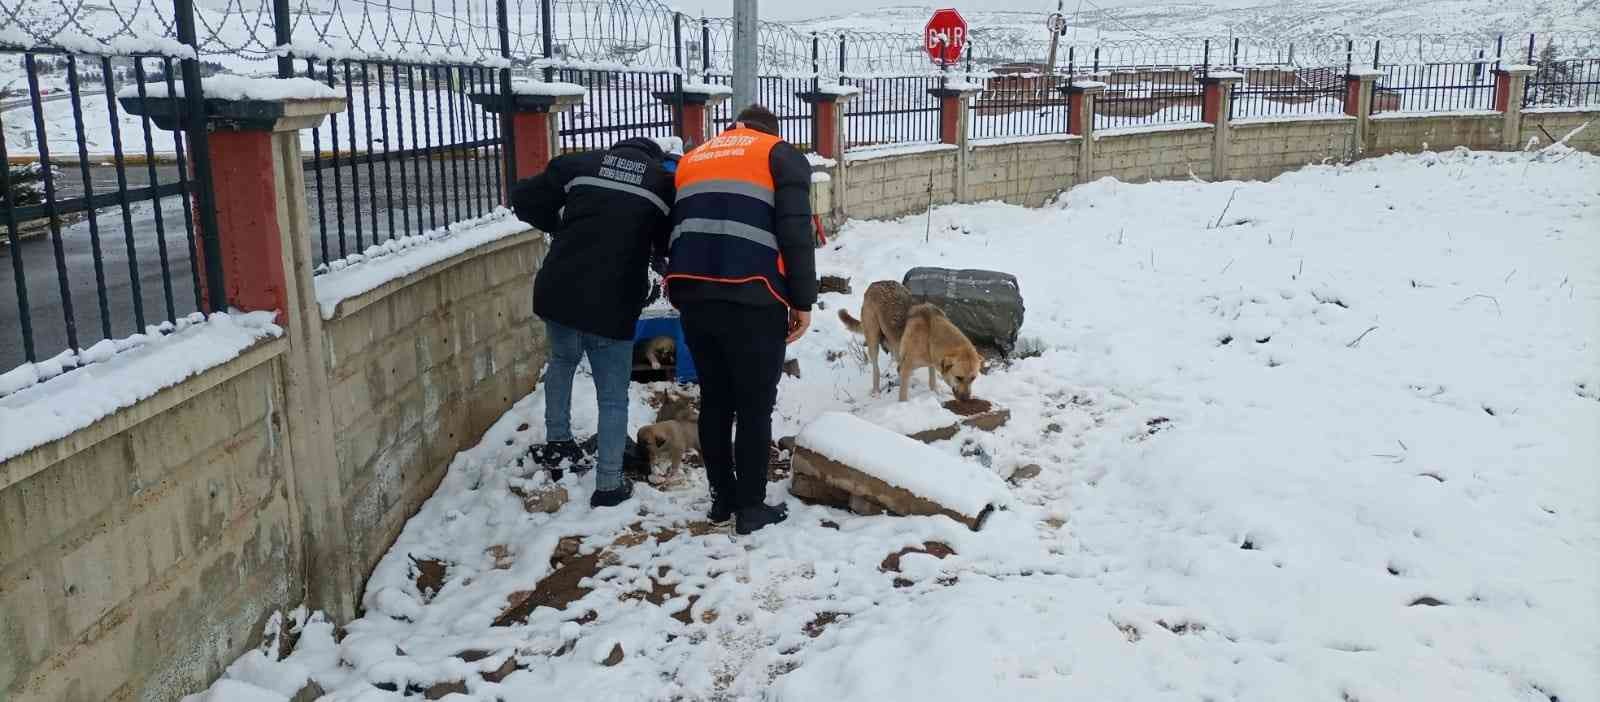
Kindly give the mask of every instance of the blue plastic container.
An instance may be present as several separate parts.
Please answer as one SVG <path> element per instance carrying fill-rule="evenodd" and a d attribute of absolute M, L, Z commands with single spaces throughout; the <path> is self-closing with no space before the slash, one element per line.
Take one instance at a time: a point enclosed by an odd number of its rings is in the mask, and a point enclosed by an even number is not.
<path fill-rule="evenodd" d="M 691 355 L 684 338 L 680 318 L 674 313 L 667 313 L 654 316 L 641 317 L 636 326 L 635 343 L 657 337 L 666 336 L 675 339 L 676 369 L 676 380 L 680 383 L 697 383 L 698 375 Z"/>

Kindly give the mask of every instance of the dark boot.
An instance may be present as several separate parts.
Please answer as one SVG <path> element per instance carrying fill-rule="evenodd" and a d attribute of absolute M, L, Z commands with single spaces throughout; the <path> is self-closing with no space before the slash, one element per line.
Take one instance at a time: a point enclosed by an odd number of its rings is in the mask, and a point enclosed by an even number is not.
<path fill-rule="evenodd" d="M 713 504 L 706 516 L 708 521 L 714 524 L 723 524 L 734 518 L 735 508 L 731 503 L 714 497 Z"/>
<path fill-rule="evenodd" d="M 529 453 L 535 464 L 550 471 L 553 480 L 560 480 L 566 469 L 576 470 L 585 460 L 584 453 L 577 443 L 570 441 L 552 442 L 533 447 Z"/>
<path fill-rule="evenodd" d="M 736 522 L 736 532 L 741 535 L 747 535 L 766 527 L 781 523 L 787 519 L 787 509 L 784 505 L 772 506 L 762 504 L 755 507 L 743 508 L 738 511 Z"/>
<path fill-rule="evenodd" d="M 592 494 L 590 502 L 592 508 L 609 507 L 615 507 L 632 498 L 633 494 L 632 482 L 624 480 L 621 487 L 614 490 L 597 490 Z"/>

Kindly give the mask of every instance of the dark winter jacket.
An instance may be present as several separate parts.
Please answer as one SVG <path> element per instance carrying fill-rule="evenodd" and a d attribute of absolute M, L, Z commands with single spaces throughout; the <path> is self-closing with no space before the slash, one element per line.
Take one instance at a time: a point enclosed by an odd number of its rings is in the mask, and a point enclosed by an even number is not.
<path fill-rule="evenodd" d="M 652 139 L 635 137 L 618 143 L 609 150 L 565 155 L 552 160 L 543 173 L 515 184 L 510 200 L 518 218 L 552 235 L 552 243 L 535 282 L 534 312 L 544 320 L 611 339 L 632 340 L 638 318 L 650 291 L 646 272 L 652 258 L 665 255 L 670 231 L 670 205 L 674 200 L 673 176 L 664 165 L 664 152 Z"/>
<path fill-rule="evenodd" d="M 786 304 L 796 310 L 810 310 L 817 298 L 814 227 L 810 203 L 811 166 L 796 148 L 777 137 L 737 125 L 685 155 L 677 171 L 677 198 L 667 279 L 671 301 L 676 306 L 709 299 L 758 306 Z"/>

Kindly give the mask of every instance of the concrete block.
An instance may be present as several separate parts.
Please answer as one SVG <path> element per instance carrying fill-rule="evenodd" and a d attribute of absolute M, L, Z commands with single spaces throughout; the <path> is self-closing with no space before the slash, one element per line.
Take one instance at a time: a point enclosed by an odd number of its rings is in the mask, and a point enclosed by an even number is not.
<path fill-rule="evenodd" d="M 51 578 L 42 570 L 36 567 L 24 567 L 15 571 L 10 582 L 0 589 L 0 649 L 8 653 L 0 658 L 0 692 L 10 689 L 13 683 L 35 664 L 45 659 L 58 645 L 56 633 L 58 614 L 64 614 L 64 608 L 59 606 L 60 598 L 59 577 Z"/>
<path fill-rule="evenodd" d="M 121 506 L 127 498 L 132 482 L 129 469 L 132 464 L 125 438 L 118 437 L 100 443 L 66 461 L 0 491 L 0 574 L 13 563 L 51 543 L 90 528 L 106 513 Z"/>

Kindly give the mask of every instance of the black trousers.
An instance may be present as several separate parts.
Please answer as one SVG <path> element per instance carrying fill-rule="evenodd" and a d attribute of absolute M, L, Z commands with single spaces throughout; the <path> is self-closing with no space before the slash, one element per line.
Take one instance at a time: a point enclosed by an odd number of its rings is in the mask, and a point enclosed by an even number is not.
<path fill-rule="evenodd" d="M 713 497 L 736 508 L 756 507 L 764 503 L 772 430 L 771 420 L 785 356 L 788 316 L 787 308 L 780 305 L 753 306 L 721 301 L 708 300 L 683 303 L 680 312 L 686 341 L 698 372 L 701 389 L 699 436 Z M 737 421 L 737 445 L 733 439 L 733 429 Z"/>

